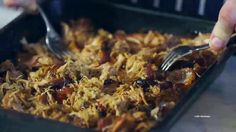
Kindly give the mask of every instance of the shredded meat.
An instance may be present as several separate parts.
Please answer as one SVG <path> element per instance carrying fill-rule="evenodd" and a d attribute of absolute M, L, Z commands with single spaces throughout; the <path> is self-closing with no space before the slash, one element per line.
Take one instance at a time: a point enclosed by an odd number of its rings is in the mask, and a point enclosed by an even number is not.
<path fill-rule="evenodd" d="M 111 33 L 102 29 L 95 30 L 88 19 L 83 19 L 67 24 L 63 23 L 64 31 L 64 39 L 67 45 L 74 55 L 72 58 L 68 57 L 63 60 L 59 60 L 44 47 L 41 42 L 34 44 L 23 43 L 23 48 L 17 55 L 15 60 L 6 60 L 0 64 L 0 107 L 30 114 L 72 124 L 80 127 L 91 128 L 97 128 L 98 131 L 111 132 L 121 131 L 125 132 L 132 131 L 147 131 L 154 125 L 156 120 L 163 119 L 179 101 L 185 94 L 192 85 L 216 59 L 216 55 L 210 51 L 197 52 L 193 55 L 189 56 L 178 62 L 178 66 L 173 67 L 172 71 L 164 72 L 160 71 L 159 67 L 165 55 L 174 47 L 185 44 L 198 45 L 205 42 L 209 35 L 207 34 L 200 34 L 195 37 L 189 37 L 175 36 L 171 34 L 162 34 L 156 31 L 128 33 L 120 30 L 114 33 Z"/>

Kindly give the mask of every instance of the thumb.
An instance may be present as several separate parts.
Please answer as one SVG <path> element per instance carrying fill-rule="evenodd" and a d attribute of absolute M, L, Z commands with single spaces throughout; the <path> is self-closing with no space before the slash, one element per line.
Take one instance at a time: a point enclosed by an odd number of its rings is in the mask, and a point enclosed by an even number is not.
<path fill-rule="evenodd" d="M 212 49 L 217 51 L 222 49 L 226 47 L 226 45 L 230 38 L 234 30 L 236 22 L 236 11 L 235 13 L 236 7 L 236 0 L 227 0 L 225 4 L 223 6 L 220 12 L 218 20 L 216 24 L 215 25 L 210 38 L 210 46 Z"/>

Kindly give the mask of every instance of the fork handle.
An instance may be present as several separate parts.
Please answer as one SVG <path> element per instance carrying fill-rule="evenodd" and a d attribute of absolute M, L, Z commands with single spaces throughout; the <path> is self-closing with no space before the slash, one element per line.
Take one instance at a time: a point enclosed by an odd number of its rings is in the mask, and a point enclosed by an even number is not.
<path fill-rule="evenodd" d="M 209 48 L 209 44 L 203 44 L 205 45 L 196 46 L 194 47 L 194 51 L 197 51 L 207 49 Z"/>
<path fill-rule="evenodd" d="M 39 4 L 37 2 L 37 8 L 44 21 L 45 25 L 46 23 L 46 28 L 47 32 L 52 32 L 50 31 L 55 32 L 52 27 L 51 23 L 50 23 L 48 18 L 47 17 L 45 13 Z"/>
<path fill-rule="evenodd" d="M 236 44 L 236 33 L 234 33 L 231 37 L 227 45 L 227 47 L 229 47 L 233 45 L 234 44 Z M 210 48 L 209 45 L 210 44 L 203 44 L 205 45 L 195 46 L 194 52 L 195 51 L 197 51 L 206 49 Z M 236 47 L 236 46 L 235 45 L 235 47 Z"/>

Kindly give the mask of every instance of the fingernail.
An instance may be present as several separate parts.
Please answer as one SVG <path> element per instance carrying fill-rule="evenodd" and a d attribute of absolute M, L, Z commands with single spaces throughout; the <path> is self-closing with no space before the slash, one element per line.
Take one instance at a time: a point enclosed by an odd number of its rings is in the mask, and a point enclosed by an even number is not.
<path fill-rule="evenodd" d="M 217 49 L 221 49 L 224 48 L 224 41 L 220 39 L 217 37 L 213 37 L 213 38 L 210 43 L 210 46 Z"/>

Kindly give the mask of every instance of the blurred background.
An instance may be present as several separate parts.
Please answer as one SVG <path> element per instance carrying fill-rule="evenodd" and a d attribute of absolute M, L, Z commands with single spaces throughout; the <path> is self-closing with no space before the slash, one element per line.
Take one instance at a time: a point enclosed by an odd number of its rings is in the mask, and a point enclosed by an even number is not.
<path fill-rule="evenodd" d="M 22 11 L 23 10 L 18 9 L 17 11 L 13 9 L 11 9 L 4 7 L 3 2 L 3 0 L 0 0 L 0 28 L 1 28 L 11 21 L 19 15 Z"/>
<path fill-rule="evenodd" d="M 220 9 L 223 4 L 224 0 L 108 0 L 117 3 L 119 3 L 137 7 L 141 7 L 147 9 L 156 10 L 165 12 L 178 14 L 196 17 L 203 18 L 203 19 L 216 20 Z"/>

